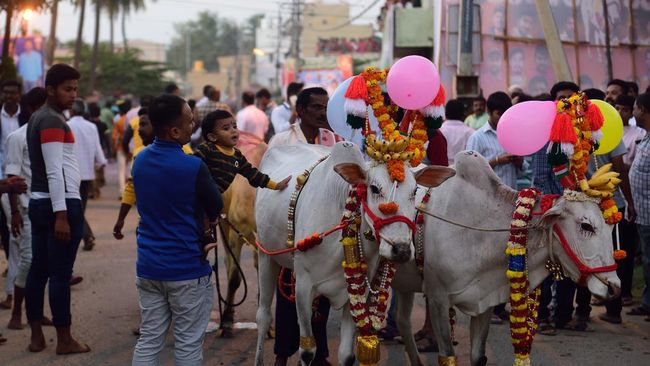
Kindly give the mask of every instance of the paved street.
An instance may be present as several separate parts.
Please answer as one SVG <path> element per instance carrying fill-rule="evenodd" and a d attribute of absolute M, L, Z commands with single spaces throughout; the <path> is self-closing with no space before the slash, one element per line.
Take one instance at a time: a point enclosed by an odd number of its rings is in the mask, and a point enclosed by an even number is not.
<path fill-rule="evenodd" d="M 74 273 L 84 276 L 84 282 L 73 288 L 72 295 L 74 333 L 92 348 L 92 353 L 70 356 L 55 356 L 55 332 L 53 328 L 46 328 L 47 348 L 37 355 L 27 352 L 29 330 L 15 331 L 5 329 L 10 315 L 8 310 L 0 310 L 0 331 L 9 341 L 0 347 L 0 366 L 84 365 L 128 365 L 136 339 L 131 331 L 138 326 L 139 316 L 136 288 L 134 284 L 136 248 L 134 232 L 136 221 L 133 211 L 125 228 L 126 237 L 120 241 L 114 240 L 111 233 L 119 205 L 115 182 L 109 182 L 109 186 L 102 191 L 102 199 L 91 201 L 87 217 L 97 236 L 97 246 L 91 252 L 79 251 Z M 562 332 L 556 337 L 537 336 L 533 353 L 533 364 L 547 366 L 596 365 L 650 365 L 650 324 L 639 318 L 624 317 L 624 325 L 614 326 L 594 319 L 591 324 L 595 331 L 591 333 Z M 256 331 L 252 329 L 237 329 L 233 339 L 218 339 L 213 332 L 206 336 L 205 348 L 205 365 L 251 365 L 254 355 Z M 507 325 L 492 326 L 489 340 L 488 353 L 489 365 L 511 365 L 512 353 Z M 250 249 L 245 249 L 243 263 L 249 286 L 249 295 L 244 305 L 237 308 L 236 321 L 248 326 L 255 322 L 257 283 Z M 461 316 L 456 330 L 460 343 L 457 347 L 460 365 L 469 365 L 468 318 Z M 407 363 L 401 345 L 392 343 L 382 348 L 382 365 L 398 365 Z M 334 311 L 330 318 L 329 328 L 331 361 L 336 364 L 336 353 L 339 312 Z M 173 340 L 170 336 L 162 356 L 162 365 L 172 365 Z M 416 308 L 413 317 L 416 330 L 422 324 L 423 310 L 421 302 Z M 265 360 L 272 365 L 272 340 L 265 343 Z M 428 365 L 436 365 L 437 354 L 427 354 L 423 358 Z M 222 288 L 225 288 L 224 273 L 221 265 Z M 601 312 L 603 308 L 594 308 L 593 317 Z M 4 270 L 6 264 L 3 254 L 0 269 Z M 112 178 L 114 169 L 110 167 L 107 176 Z M 295 356 L 290 364 L 295 366 L 298 360 Z M 215 310 L 212 317 L 216 320 L 218 316 Z"/>

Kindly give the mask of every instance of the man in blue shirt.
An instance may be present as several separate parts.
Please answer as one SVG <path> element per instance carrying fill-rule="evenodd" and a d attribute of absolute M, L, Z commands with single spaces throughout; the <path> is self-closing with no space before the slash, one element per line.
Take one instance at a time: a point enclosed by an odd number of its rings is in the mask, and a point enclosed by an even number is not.
<path fill-rule="evenodd" d="M 192 110 L 182 98 L 172 95 L 163 95 L 154 99 L 149 108 L 149 115 L 156 137 L 153 144 L 142 151 L 134 162 L 132 174 L 137 201 L 137 208 L 141 218 L 137 232 L 138 255 L 136 284 L 139 292 L 142 319 L 140 329 L 141 334 L 135 347 L 132 366 L 157 364 L 159 354 L 164 346 L 166 332 L 174 318 L 175 360 L 176 365 L 202 365 L 202 345 L 213 302 L 213 292 L 210 279 L 211 269 L 204 250 L 202 240 L 204 236 L 206 215 L 211 226 L 215 224 L 222 207 L 222 201 L 218 188 L 211 178 L 208 169 L 199 158 L 185 154 L 181 147 L 189 142 L 194 125 Z"/>

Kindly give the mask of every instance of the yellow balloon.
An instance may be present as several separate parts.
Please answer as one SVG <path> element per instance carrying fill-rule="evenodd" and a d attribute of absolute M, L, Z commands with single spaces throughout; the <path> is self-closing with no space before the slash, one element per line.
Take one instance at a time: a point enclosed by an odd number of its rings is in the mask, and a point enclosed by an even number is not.
<path fill-rule="evenodd" d="M 598 155 L 603 155 L 612 151 L 621 141 L 623 134 L 623 126 L 622 119 L 617 110 L 609 104 L 600 100 L 589 100 L 599 108 L 604 118 L 604 122 L 601 130 L 603 134 L 603 136 L 600 142 L 599 147 L 594 153 Z"/>

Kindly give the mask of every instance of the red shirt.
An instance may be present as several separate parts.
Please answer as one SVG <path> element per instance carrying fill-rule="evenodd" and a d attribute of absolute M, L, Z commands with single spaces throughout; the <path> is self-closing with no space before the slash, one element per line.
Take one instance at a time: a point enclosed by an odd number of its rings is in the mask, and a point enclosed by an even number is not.
<path fill-rule="evenodd" d="M 436 129 L 433 135 L 429 137 L 429 142 L 426 153 L 429 161 L 431 165 L 447 166 L 449 165 L 447 153 L 447 142 L 445 137 L 440 131 Z"/>

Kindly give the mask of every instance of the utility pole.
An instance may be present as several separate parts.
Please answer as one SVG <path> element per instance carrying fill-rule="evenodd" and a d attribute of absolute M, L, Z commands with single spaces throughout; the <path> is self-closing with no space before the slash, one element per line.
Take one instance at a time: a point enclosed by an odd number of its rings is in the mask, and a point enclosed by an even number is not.
<path fill-rule="evenodd" d="M 606 46 L 606 54 L 607 64 L 608 76 L 609 80 L 613 80 L 613 70 L 611 50 L 610 34 L 609 17 L 609 12 L 607 2 L 606 0 L 602 0 L 603 11 L 605 26 L 605 30 L 606 40 L 605 38 Z"/>
<path fill-rule="evenodd" d="M 281 89 L 280 74 L 280 70 L 281 64 L 280 62 L 282 38 L 282 14 L 281 7 L 279 7 L 278 10 L 277 25 L 276 23 L 277 29 L 277 40 L 275 56 L 275 89 Z"/>
<path fill-rule="evenodd" d="M 542 0 L 535 0 L 535 4 L 543 30 L 546 44 L 555 74 L 556 80 L 567 81 L 573 80 L 570 69 L 559 34 L 558 30 L 553 17 L 550 4 L 548 1 Z"/>
<path fill-rule="evenodd" d="M 301 12 L 301 0 L 292 0 L 292 17 L 293 21 L 292 36 L 293 56 L 295 61 L 294 68 L 295 78 L 298 79 L 299 72 L 301 67 L 300 48 L 300 42 L 302 27 L 300 18 Z"/>

